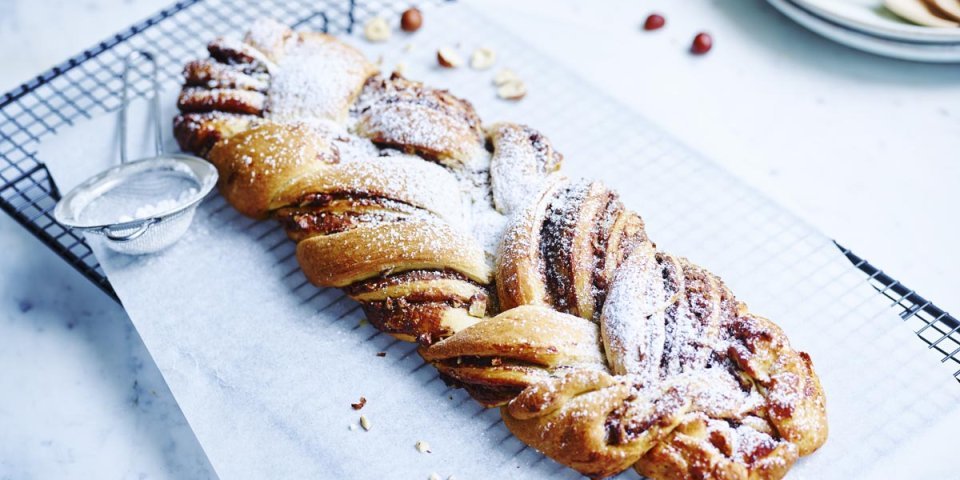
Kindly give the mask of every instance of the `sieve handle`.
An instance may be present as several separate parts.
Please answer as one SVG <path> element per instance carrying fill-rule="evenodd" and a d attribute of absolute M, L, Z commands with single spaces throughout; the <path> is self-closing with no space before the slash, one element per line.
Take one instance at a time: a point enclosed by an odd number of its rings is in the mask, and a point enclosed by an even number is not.
<path fill-rule="evenodd" d="M 149 228 L 161 220 L 158 218 L 152 218 L 145 221 L 133 232 L 120 234 L 115 233 L 111 230 L 111 226 L 104 227 L 99 231 L 108 239 L 117 242 L 125 242 L 134 240 L 146 233 Z"/>
<path fill-rule="evenodd" d="M 162 139 L 162 129 L 160 115 L 159 86 L 157 65 L 153 54 L 140 50 L 136 50 L 124 57 L 124 67 L 122 75 L 122 87 L 121 98 L 122 102 L 119 119 L 120 127 L 120 154 L 122 163 L 126 163 L 128 159 L 127 152 L 127 114 L 129 102 L 130 79 L 129 81 L 130 72 L 134 67 L 134 61 L 140 58 L 145 59 L 150 68 L 151 87 L 152 91 L 151 100 L 151 115 L 154 126 L 154 139 L 156 156 L 161 156 L 163 152 Z"/>

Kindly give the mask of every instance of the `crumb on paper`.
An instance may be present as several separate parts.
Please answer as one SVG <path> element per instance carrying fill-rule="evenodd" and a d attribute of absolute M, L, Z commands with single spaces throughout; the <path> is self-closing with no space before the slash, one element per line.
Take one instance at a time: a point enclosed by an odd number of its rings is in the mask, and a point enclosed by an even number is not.
<path fill-rule="evenodd" d="M 369 323 L 367 319 L 364 317 L 359 320 L 357 325 L 358 327 L 362 327 L 368 324 Z"/>
<path fill-rule="evenodd" d="M 387 354 L 387 352 L 383 351 L 379 352 L 378 351 L 376 355 L 379 357 L 385 357 Z"/>
<path fill-rule="evenodd" d="M 367 417 L 361 414 L 360 419 L 360 424 L 362 428 L 366 431 L 370 430 L 372 426 L 371 423 Z"/>
<path fill-rule="evenodd" d="M 368 400 L 363 396 L 362 395 L 357 403 L 351 403 L 351 407 L 355 410 L 359 410 L 363 408 Z"/>
<path fill-rule="evenodd" d="M 350 424 L 348 427 L 349 430 L 351 431 L 355 431 L 356 429 L 356 424 Z"/>
<path fill-rule="evenodd" d="M 429 444 L 425 441 L 419 440 L 421 441 L 417 441 L 415 446 L 418 452 L 423 453 L 432 453 L 432 451 Z"/>
<path fill-rule="evenodd" d="M 428 480 L 442 480 L 442 478 L 436 473 L 431 473 L 429 477 L 428 476 Z"/>

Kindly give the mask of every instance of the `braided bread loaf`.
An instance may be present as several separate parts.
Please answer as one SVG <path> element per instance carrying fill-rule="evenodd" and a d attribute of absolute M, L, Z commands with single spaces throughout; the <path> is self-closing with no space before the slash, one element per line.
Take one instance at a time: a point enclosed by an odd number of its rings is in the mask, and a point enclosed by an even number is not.
<path fill-rule="evenodd" d="M 632 467 L 649 478 L 781 478 L 799 456 L 813 452 L 827 439 L 824 396 L 808 356 L 792 349 L 779 327 L 746 311 L 717 277 L 681 258 L 657 250 L 645 234 L 642 220 L 601 183 L 569 182 L 558 173 L 561 157 L 544 136 L 526 126 L 504 123 L 484 127 L 468 101 L 396 75 L 384 77 L 356 50 L 324 34 L 294 32 L 271 21 L 260 21 L 241 42 L 218 39 L 209 44 L 210 59 L 187 63 L 173 131 L 182 148 L 208 158 L 220 170 L 220 192 L 237 210 L 253 218 L 276 218 L 297 244 L 297 258 L 307 278 L 317 286 L 338 287 L 360 303 L 373 326 L 399 338 L 420 343 L 420 353 L 448 382 L 466 389 L 481 404 L 500 407 L 505 424 L 520 440 L 591 477 L 605 477 Z"/>

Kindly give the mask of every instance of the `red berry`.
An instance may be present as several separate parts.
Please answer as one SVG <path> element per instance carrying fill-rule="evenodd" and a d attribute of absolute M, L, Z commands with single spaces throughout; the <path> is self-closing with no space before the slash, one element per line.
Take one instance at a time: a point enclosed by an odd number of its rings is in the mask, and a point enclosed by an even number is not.
<path fill-rule="evenodd" d="M 650 14 L 646 19 L 643 28 L 648 31 L 655 30 L 662 28 L 665 24 L 665 18 L 658 14 Z"/>
<path fill-rule="evenodd" d="M 695 54 L 704 54 L 710 51 L 713 45 L 713 41 L 712 36 L 705 32 L 701 32 L 696 35 L 693 40 L 691 48 L 691 52 Z"/>

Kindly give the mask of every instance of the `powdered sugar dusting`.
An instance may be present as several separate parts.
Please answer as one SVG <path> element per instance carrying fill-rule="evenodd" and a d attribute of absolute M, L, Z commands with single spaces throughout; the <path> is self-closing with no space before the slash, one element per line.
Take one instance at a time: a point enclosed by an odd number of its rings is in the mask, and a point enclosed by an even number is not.
<path fill-rule="evenodd" d="M 361 53 L 348 45 L 325 35 L 312 33 L 296 35 L 284 26 L 272 21 L 261 21 L 256 23 L 247 36 L 246 41 L 273 59 L 274 63 L 268 67 L 271 77 L 266 108 L 265 117 L 280 121 L 300 120 L 306 118 L 321 118 L 341 122 L 345 120 L 349 108 L 366 80 L 373 72 L 373 68 Z"/>
<path fill-rule="evenodd" d="M 564 178 L 558 172 L 560 165 L 560 155 L 553 151 L 546 138 L 529 127 L 513 124 L 502 123 L 491 126 L 489 130 L 494 152 L 490 164 L 490 173 L 494 202 L 498 210 L 504 214 L 509 215 L 524 208 L 535 194 L 543 189 L 546 184 L 560 181 Z"/>

